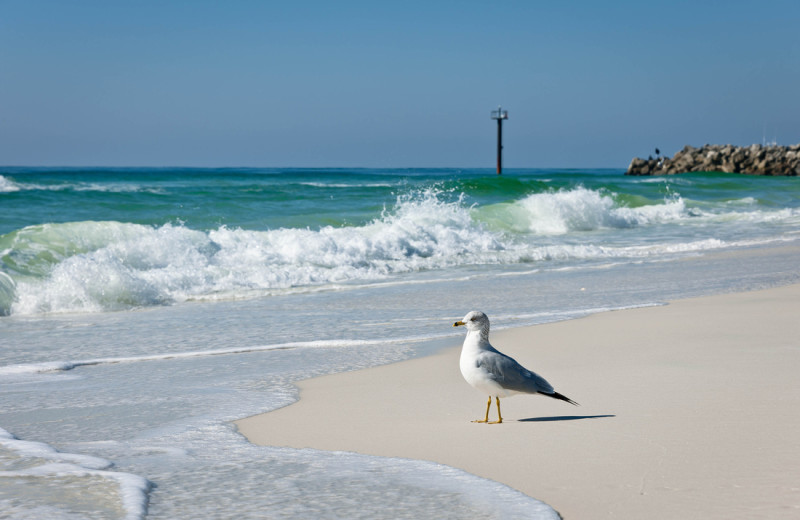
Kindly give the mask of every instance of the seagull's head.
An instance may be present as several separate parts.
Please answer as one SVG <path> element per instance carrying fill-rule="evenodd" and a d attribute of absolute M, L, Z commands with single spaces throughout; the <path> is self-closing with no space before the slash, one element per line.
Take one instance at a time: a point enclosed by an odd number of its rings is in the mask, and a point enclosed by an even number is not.
<path fill-rule="evenodd" d="M 489 319 L 483 312 L 477 311 L 471 311 L 460 321 L 456 321 L 453 325 L 454 327 L 459 326 L 465 326 L 470 331 L 489 330 Z"/>

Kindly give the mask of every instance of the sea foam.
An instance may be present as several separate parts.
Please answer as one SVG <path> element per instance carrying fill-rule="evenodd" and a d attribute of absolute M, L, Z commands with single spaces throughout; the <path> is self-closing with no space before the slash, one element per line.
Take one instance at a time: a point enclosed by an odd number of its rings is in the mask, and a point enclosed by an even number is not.
<path fill-rule="evenodd" d="M 0 193 L 7 193 L 19 191 L 20 187 L 13 181 L 1 175 L 0 176 Z"/>
<path fill-rule="evenodd" d="M 497 227 L 520 233 L 527 233 L 539 235 L 559 235 L 603 229 L 621 229 L 679 220 L 687 216 L 685 202 L 679 197 L 666 200 L 662 203 L 641 206 L 633 208 L 619 204 L 610 193 L 578 187 L 574 189 L 535 193 L 516 201 L 488 206 L 478 211 L 479 216 Z"/>
<path fill-rule="evenodd" d="M 394 274 L 482 261 L 480 256 L 505 249 L 500 239 L 471 221 L 468 208 L 458 202 L 440 202 L 433 193 L 401 202 L 396 209 L 363 226 L 341 227 L 326 226 L 316 230 L 287 228 L 263 231 L 221 228 L 208 231 L 198 231 L 170 224 L 157 227 L 115 222 L 79 222 L 33 226 L 0 237 L 0 262 L 13 279 L 0 281 L 0 312 L 20 314 L 51 312 L 118 310 L 200 298 L 239 297 L 254 292 L 259 294 L 308 286 L 364 280 L 378 280 Z"/>
<path fill-rule="evenodd" d="M 147 513 L 148 494 L 152 483 L 138 475 L 110 470 L 112 463 L 107 460 L 87 455 L 60 452 L 43 443 L 18 439 L 0 427 L 0 447 L 7 450 L 0 459 L 0 477 L 6 486 L 20 488 L 13 500 L 5 498 L 0 499 L 5 515 L 14 518 L 19 512 L 19 519 L 36 512 L 52 518 L 65 517 L 72 518 L 73 511 L 81 507 L 83 490 L 106 483 L 110 488 L 102 501 L 96 501 L 92 508 L 99 510 L 115 510 L 121 506 L 124 520 L 143 519 Z M 48 489 L 48 485 L 58 488 L 62 507 L 51 506 L 44 509 L 32 510 L 25 497 L 25 492 L 32 492 L 32 502 L 38 505 L 40 499 L 36 495 L 36 488 Z M 74 497 L 70 493 L 71 488 L 75 488 Z M 20 485 L 14 486 L 17 481 Z"/>
<path fill-rule="evenodd" d="M 287 342 L 265 345 L 259 345 L 207 350 L 160 353 L 155 353 L 147 355 L 97 358 L 67 361 L 50 361 L 0 366 L 0 376 L 10 377 L 53 372 L 65 372 L 81 367 L 116 364 L 196 358 L 270 351 L 301 348 L 347 348 L 363 346 L 377 346 L 395 344 L 408 344 L 431 339 L 430 335 L 429 336 L 411 337 L 394 338 L 386 340 L 361 340 L 355 339 L 333 340 L 322 340 Z"/>
<path fill-rule="evenodd" d="M 0 277 L 0 315 L 124 310 L 186 301 L 247 298 L 285 292 L 390 280 L 394 275 L 464 266 L 513 264 L 551 260 L 629 258 L 728 246 L 726 240 L 697 240 L 686 234 L 679 240 L 635 245 L 587 240 L 587 232 L 656 226 L 664 224 L 734 219 L 775 221 L 797 218 L 792 209 L 775 212 L 712 212 L 695 208 L 688 211 L 686 201 L 675 195 L 660 202 L 632 207 L 619 203 L 610 192 L 580 188 L 531 194 L 517 200 L 474 208 L 461 196 L 431 188 L 400 196 L 395 205 L 370 222 L 354 226 L 257 230 L 222 227 L 205 231 L 174 224 L 155 226 L 115 222 L 77 222 L 31 226 L 0 237 L 0 266 L 6 274 Z M 563 235 L 581 238 L 557 242 L 540 240 Z"/>

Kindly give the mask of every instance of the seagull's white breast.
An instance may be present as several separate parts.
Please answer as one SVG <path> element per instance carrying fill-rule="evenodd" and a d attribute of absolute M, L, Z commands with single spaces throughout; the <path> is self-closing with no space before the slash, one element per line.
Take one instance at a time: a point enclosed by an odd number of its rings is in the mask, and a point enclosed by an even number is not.
<path fill-rule="evenodd" d="M 495 397 L 507 397 L 517 394 L 518 392 L 503 388 L 494 378 L 492 374 L 484 368 L 478 366 L 478 359 L 482 356 L 490 356 L 494 354 L 491 350 L 491 345 L 486 341 L 482 341 L 478 333 L 469 332 L 463 345 L 460 360 L 460 368 L 462 375 L 467 382 L 474 387 L 487 395 Z"/>

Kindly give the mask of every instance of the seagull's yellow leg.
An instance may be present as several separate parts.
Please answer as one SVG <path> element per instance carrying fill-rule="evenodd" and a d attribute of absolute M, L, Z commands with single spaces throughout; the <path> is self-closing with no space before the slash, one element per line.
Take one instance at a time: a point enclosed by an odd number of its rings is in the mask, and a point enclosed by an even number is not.
<path fill-rule="evenodd" d="M 498 424 L 502 423 L 502 418 L 500 410 L 500 404 L 499 397 L 496 397 L 496 401 L 498 413 L 498 420 L 494 422 L 488 423 L 491 424 Z M 488 407 L 487 409 L 487 423 L 488 421 Z M 491 396 L 489 399 L 489 403 L 491 403 Z"/>
<path fill-rule="evenodd" d="M 488 419 L 490 407 L 492 401 L 491 396 L 489 396 L 487 406 L 485 418 L 482 420 L 475 420 L 471 422 L 482 423 L 488 423 Z"/>

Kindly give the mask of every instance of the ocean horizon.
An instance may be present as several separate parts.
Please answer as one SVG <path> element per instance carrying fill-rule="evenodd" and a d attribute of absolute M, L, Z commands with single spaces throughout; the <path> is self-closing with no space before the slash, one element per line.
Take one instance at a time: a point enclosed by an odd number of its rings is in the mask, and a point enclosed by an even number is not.
<path fill-rule="evenodd" d="M 405 360 L 460 343 L 460 334 L 450 326 L 470 310 L 484 310 L 500 328 L 567 320 L 610 310 L 662 304 L 674 299 L 775 287 L 799 282 L 800 186 L 795 178 L 696 173 L 662 177 L 627 177 L 622 169 L 508 169 L 500 176 L 485 168 L 206 168 L 0 167 L 0 477 L 0 510 L 9 518 L 210 518 L 317 517 L 322 518 L 513 517 L 536 500 L 500 484 L 432 463 L 249 445 L 230 421 L 285 406 L 299 398 L 294 383 L 306 378 Z"/>

